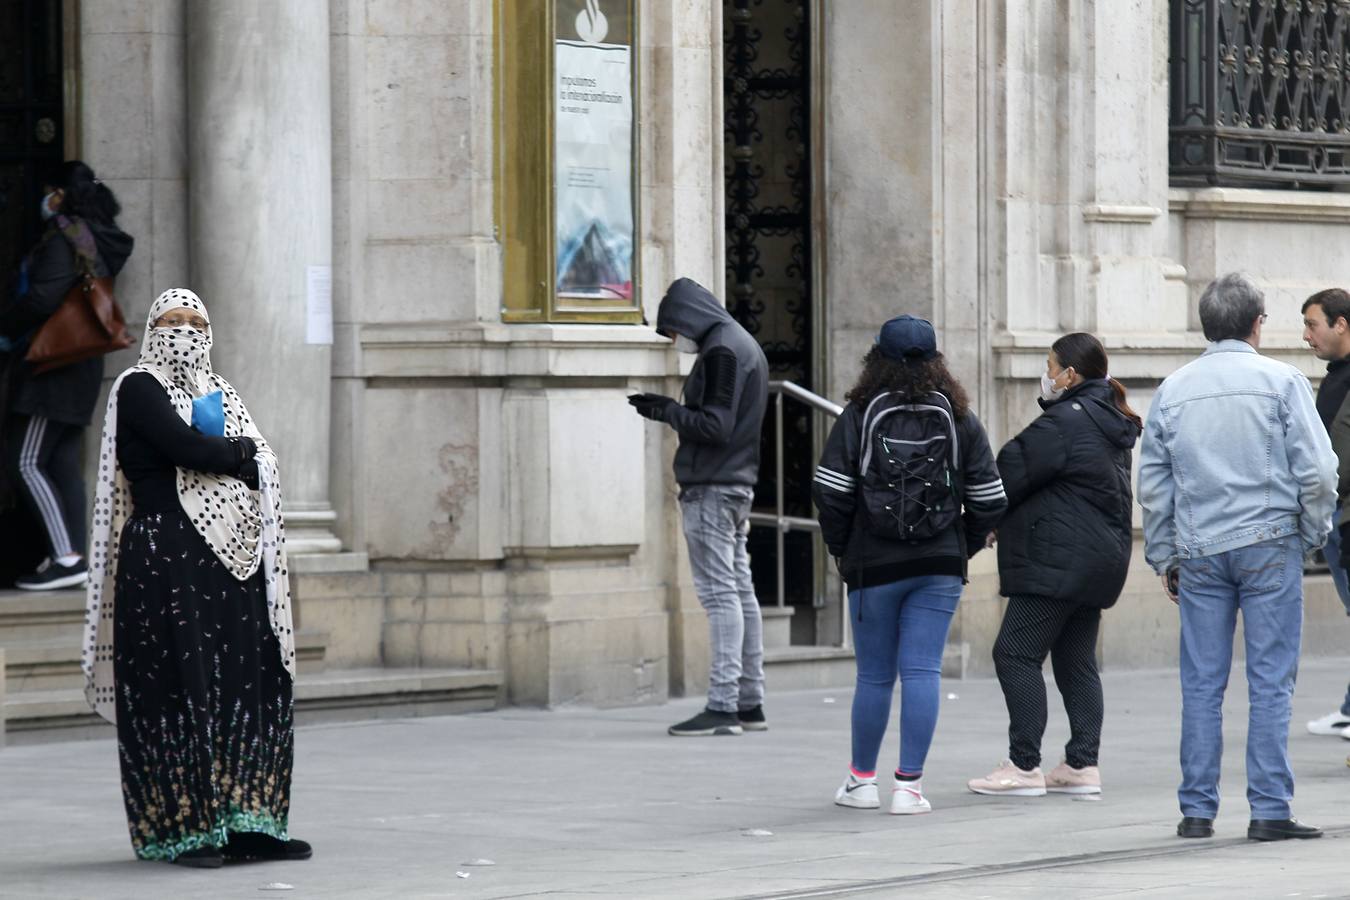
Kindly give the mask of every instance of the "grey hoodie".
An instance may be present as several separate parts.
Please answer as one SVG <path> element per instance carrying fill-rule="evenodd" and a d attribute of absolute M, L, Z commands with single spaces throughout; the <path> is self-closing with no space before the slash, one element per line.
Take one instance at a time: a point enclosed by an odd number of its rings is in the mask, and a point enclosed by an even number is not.
<path fill-rule="evenodd" d="M 751 335 L 737 323 L 711 293 L 693 280 L 682 278 L 672 283 L 658 309 L 657 332 L 670 338 L 677 333 L 699 344 L 698 358 L 684 385 L 682 404 L 670 404 L 664 417 L 680 437 L 674 464 L 675 477 L 682 488 L 710 484 L 754 486 L 758 477 L 760 434 L 767 403 L 768 364 L 763 351 Z"/>

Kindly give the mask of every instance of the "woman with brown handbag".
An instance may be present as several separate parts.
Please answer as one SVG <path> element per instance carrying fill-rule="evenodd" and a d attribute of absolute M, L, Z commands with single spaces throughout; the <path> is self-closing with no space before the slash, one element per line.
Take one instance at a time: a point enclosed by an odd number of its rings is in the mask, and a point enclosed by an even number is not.
<path fill-rule="evenodd" d="M 49 556 L 36 572 L 18 579 L 15 586 L 29 590 L 50 590 L 81 585 L 88 579 L 85 558 L 87 505 L 80 458 L 81 439 L 98 399 L 103 372 L 101 355 L 40 373 L 24 361 L 12 367 L 8 409 L 3 410 L 3 453 L 6 472 L 16 492 L 43 530 Z M 0 297 L 0 339 L 11 352 L 21 355 L 31 339 L 62 304 L 68 293 L 86 278 L 111 278 L 124 267 L 135 241 L 114 222 L 121 208 L 113 193 L 81 160 L 62 163 L 49 176 L 39 212 L 47 224 L 39 241 L 24 258 L 9 297 Z"/>

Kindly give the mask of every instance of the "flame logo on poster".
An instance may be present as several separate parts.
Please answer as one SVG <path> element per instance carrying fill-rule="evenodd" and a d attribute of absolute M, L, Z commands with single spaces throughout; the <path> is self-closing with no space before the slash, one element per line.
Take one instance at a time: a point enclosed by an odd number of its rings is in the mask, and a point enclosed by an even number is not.
<path fill-rule="evenodd" d="M 599 7 L 598 0 L 586 0 L 585 7 L 578 13 L 575 23 L 576 31 L 581 40 L 588 43 L 602 43 L 607 36 L 608 24 L 607 19 Z"/>

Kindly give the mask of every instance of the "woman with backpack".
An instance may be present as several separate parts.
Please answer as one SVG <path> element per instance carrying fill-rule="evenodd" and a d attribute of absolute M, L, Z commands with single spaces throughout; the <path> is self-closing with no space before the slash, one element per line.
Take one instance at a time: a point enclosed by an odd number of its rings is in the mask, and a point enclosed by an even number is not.
<path fill-rule="evenodd" d="M 900 754 L 889 811 L 896 815 L 928 813 L 932 806 L 923 794 L 921 778 L 938 717 L 941 661 L 950 623 L 962 591 L 969 557 L 979 551 L 1007 505 L 986 433 L 970 408 L 966 393 L 946 368 L 929 321 L 905 315 L 886 322 L 863 361 L 863 371 L 828 438 L 814 478 L 813 491 L 822 535 L 846 582 L 858 673 L 852 708 L 852 752 L 849 772 L 834 798 L 838 806 L 879 809 L 876 766 L 898 673 L 901 683 Z"/>
<path fill-rule="evenodd" d="M 1008 496 L 1009 511 L 997 534 L 1001 594 L 1009 599 L 993 656 L 1009 714 L 1009 758 L 990 774 L 967 783 L 973 792 L 992 795 L 1041 796 L 1048 792 L 1096 794 L 1101 792 L 1098 756 L 1104 704 L 1095 653 L 1101 611 L 1114 605 L 1125 582 L 1132 546 L 1131 451 L 1143 427 L 1139 416 L 1128 406 L 1124 387 L 1108 375 L 1108 358 L 1102 343 L 1090 333 L 1070 333 L 1057 340 L 1049 351 L 1039 402 L 1044 412 L 1000 451 L 997 464 Z M 1056 683 L 1064 701 L 1071 731 L 1063 762 L 1047 775 L 1040 772 L 1040 746 L 1048 715 L 1042 665 L 1049 654 Z"/>

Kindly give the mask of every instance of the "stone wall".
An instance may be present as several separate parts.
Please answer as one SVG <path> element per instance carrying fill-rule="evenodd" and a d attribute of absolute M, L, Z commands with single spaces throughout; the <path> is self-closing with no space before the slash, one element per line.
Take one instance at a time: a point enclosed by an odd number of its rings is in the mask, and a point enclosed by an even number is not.
<path fill-rule="evenodd" d="M 706 627 L 682 569 L 669 468 L 670 434 L 635 417 L 623 398 L 634 390 L 678 391 L 679 369 L 670 345 L 645 326 L 501 325 L 500 254 L 493 223 L 493 22 L 491 1 L 369 3 L 333 0 L 335 279 L 334 497 L 344 544 L 368 551 L 373 569 L 406 574 L 410 585 L 387 597 L 380 657 L 389 665 L 491 665 L 506 670 L 511 701 L 546 704 L 635 702 L 663 700 L 669 688 L 698 688 L 706 656 Z M 682 274 L 717 287 L 720 282 L 720 85 L 715 80 L 714 40 L 720 33 L 720 8 L 711 3 L 644 3 L 641 20 L 642 304 L 650 320 L 667 281 Z"/>

